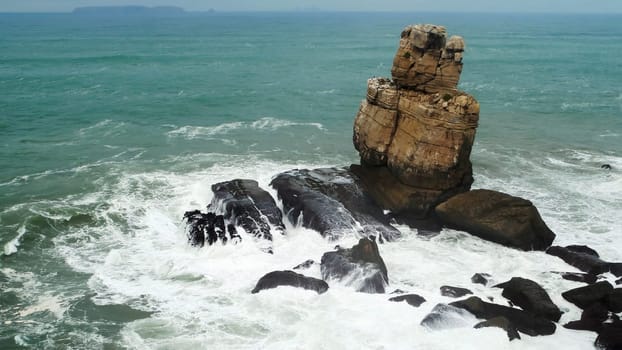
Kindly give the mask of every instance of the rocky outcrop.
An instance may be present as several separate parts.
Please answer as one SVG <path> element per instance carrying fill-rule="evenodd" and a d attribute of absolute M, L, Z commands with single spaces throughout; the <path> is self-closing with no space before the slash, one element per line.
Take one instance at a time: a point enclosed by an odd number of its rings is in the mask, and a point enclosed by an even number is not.
<path fill-rule="evenodd" d="M 594 284 L 570 290 L 561 294 L 563 298 L 583 309 L 584 309 L 598 302 L 605 301 L 608 295 L 613 292 L 614 288 L 608 281 L 603 281 Z"/>
<path fill-rule="evenodd" d="M 447 201 L 437 206 L 435 211 L 444 224 L 452 228 L 465 231 L 487 240 L 511 247 L 526 250 L 543 250 L 550 246 L 555 237 L 554 233 L 549 229 L 540 216 L 537 210 L 530 201 L 499 192 L 488 190 L 475 190 L 454 196 Z"/>
<path fill-rule="evenodd" d="M 556 328 L 555 324 L 549 320 L 534 315 L 528 312 L 518 309 L 500 305 L 485 302 L 477 297 L 470 297 L 469 299 L 453 302 L 449 305 L 465 310 L 474 315 L 475 317 L 488 320 L 498 317 L 504 317 L 510 321 L 520 332 L 533 336 L 542 335 L 549 335 L 554 333 Z"/>
<path fill-rule="evenodd" d="M 268 242 L 272 240 L 272 229 L 281 234 L 285 234 L 285 227 L 282 221 L 282 214 L 275 201 L 269 193 L 259 187 L 257 181 L 242 179 L 237 179 L 229 181 L 213 184 L 212 189 L 214 196 L 212 201 L 208 208 L 219 214 L 222 214 L 226 220 L 235 226 L 241 227 L 248 233 L 258 238 L 263 239 Z M 263 245 L 262 249 L 268 252 L 272 252 L 271 244 L 268 243 Z"/>
<path fill-rule="evenodd" d="M 621 276 L 622 272 L 621 263 L 612 263 L 604 261 L 601 259 L 596 251 L 586 246 L 573 245 L 565 247 L 553 246 L 547 249 L 546 253 L 560 258 L 570 265 L 575 267 L 580 270 L 589 274 L 594 275 L 609 272 L 617 276 Z"/>
<path fill-rule="evenodd" d="M 323 280 L 337 280 L 347 285 L 353 286 L 357 291 L 367 293 L 385 293 L 385 288 L 388 284 L 388 272 L 383 260 L 379 253 L 378 247 L 375 241 L 365 238 L 361 238 L 358 243 L 349 249 L 338 248 L 337 251 L 325 253 L 321 259 L 321 272 Z"/>
<path fill-rule="evenodd" d="M 361 157 L 361 166 L 372 169 L 361 169 L 358 173 L 368 185 L 376 183 L 378 178 L 382 178 L 382 186 L 385 191 L 370 191 L 379 205 L 399 214 L 406 212 L 419 218 L 428 216 L 432 207 L 452 195 L 469 190 L 472 183 L 472 167 L 469 159 L 479 116 L 479 104 L 473 97 L 456 89 L 462 67 L 462 54 L 464 50 L 464 41 L 459 37 L 452 37 L 447 41 L 445 28 L 432 25 L 417 25 L 407 27 L 402 33 L 399 47 L 395 56 L 392 71 L 393 80 L 385 78 L 375 78 L 368 80 L 367 97 L 362 103 L 354 123 L 353 142 Z"/>
<path fill-rule="evenodd" d="M 400 236 L 400 232 L 389 223 L 390 219 L 361 186 L 359 177 L 346 169 L 339 168 L 293 170 L 279 174 L 273 178 L 271 185 L 276 191 L 283 204 L 283 208 L 291 222 L 295 224 L 300 222 L 302 226 L 320 232 L 323 236 L 333 240 L 356 231 L 362 237 L 375 236 L 383 240 L 393 240 Z"/>
<path fill-rule="evenodd" d="M 502 295 L 516 305 L 533 314 L 558 323 L 562 313 L 558 307 L 554 304 L 548 294 L 540 285 L 533 281 L 528 279 L 515 277 L 508 281 L 497 285 L 494 287 L 503 289 Z"/>
<path fill-rule="evenodd" d="M 453 36 L 446 40 L 446 29 L 441 26 L 425 24 L 407 26 L 402 32 L 398 50 L 395 56 L 391 72 L 394 79 L 399 85 L 428 92 L 455 90 L 459 80 L 462 69 L 462 58 L 465 47 L 464 40 L 458 36 Z"/>
<path fill-rule="evenodd" d="M 257 293 L 262 290 L 271 289 L 281 286 L 288 286 L 310 290 L 316 291 L 319 295 L 327 291 L 329 287 L 325 281 L 300 274 L 287 270 L 289 271 L 273 271 L 261 277 L 252 291 L 253 294 Z"/>

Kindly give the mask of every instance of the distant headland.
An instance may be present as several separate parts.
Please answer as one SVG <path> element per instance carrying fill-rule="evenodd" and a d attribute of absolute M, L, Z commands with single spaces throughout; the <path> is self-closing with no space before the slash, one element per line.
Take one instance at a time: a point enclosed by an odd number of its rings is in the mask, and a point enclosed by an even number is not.
<path fill-rule="evenodd" d="M 81 7 L 75 8 L 72 12 L 73 14 L 86 15 L 113 15 L 117 16 L 121 15 L 125 16 L 130 15 L 182 15 L 187 13 L 183 8 L 172 6 L 158 6 L 154 7 L 140 6 L 92 6 L 87 7 Z"/>

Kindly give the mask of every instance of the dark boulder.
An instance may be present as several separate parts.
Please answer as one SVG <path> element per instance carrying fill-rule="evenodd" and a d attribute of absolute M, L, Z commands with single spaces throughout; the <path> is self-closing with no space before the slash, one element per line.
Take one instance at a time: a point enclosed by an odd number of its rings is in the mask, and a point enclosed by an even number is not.
<path fill-rule="evenodd" d="M 285 227 L 282 221 L 282 214 L 275 201 L 269 193 L 259 187 L 257 181 L 241 179 L 230 180 L 212 185 L 212 189 L 214 196 L 209 208 L 223 214 L 225 219 L 237 226 L 241 227 L 248 233 L 258 238 L 263 238 L 267 240 L 272 240 L 271 226 L 278 232 L 282 234 L 285 232 Z"/>
<path fill-rule="evenodd" d="M 467 299 L 450 303 L 449 305 L 466 310 L 478 318 L 489 320 L 490 319 L 501 316 L 506 318 L 521 332 L 533 336 L 554 334 L 556 327 L 554 323 L 544 318 L 536 316 L 528 312 L 522 310 L 501 305 L 484 302 L 479 297 L 471 297 Z"/>
<path fill-rule="evenodd" d="M 570 246 L 566 247 L 552 246 L 546 250 L 546 253 L 560 258 L 570 265 L 573 266 L 582 271 L 591 274 L 600 274 L 609 271 L 609 263 L 606 262 L 600 259 L 597 254 L 595 255 L 591 253 L 592 249 L 587 250 L 585 249 L 577 249 L 582 246 Z"/>
<path fill-rule="evenodd" d="M 390 298 L 389 301 L 396 302 L 400 302 L 405 301 L 410 305 L 416 307 L 418 307 L 425 302 L 426 302 L 426 299 L 416 294 L 405 294 L 407 295 L 402 295 Z"/>
<path fill-rule="evenodd" d="M 325 237 L 332 239 L 338 239 L 351 232 L 358 232 L 358 236 L 367 237 L 374 235 L 382 240 L 393 240 L 400 236 L 400 231 L 389 224 L 390 218 L 384 212 L 362 188 L 358 177 L 346 169 L 338 168 L 292 170 L 279 174 L 272 179 L 271 186 L 276 190 L 290 221 L 296 225 L 302 215 L 302 226 L 318 231 Z"/>
<path fill-rule="evenodd" d="M 568 301 L 576 305 L 582 309 L 585 309 L 593 304 L 597 302 L 605 301 L 605 298 L 613 291 L 613 287 L 608 281 L 602 281 L 594 284 L 573 289 L 562 293 L 562 297 Z"/>
<path fill-rule="evenodd" d="M 492 276 L 490 274 L 484 273 L 475 273 L 471 278 L 471 282 L 475 284 L 481 284 L 485 286 L 488 284 Z"/>
<path fill-rule="evenodd" d="M 538 211 L 530 201 L 492 190 L 474 190 L 469 192 L 461 193 L 438 205 L 434 211 L 447 227 L 465 231 L 481 238 L 507 246 L 524 250 L 543 250 L 550 246 L 556 236 L 547 226 L 542 219 Z"/>
<path fill-rule="evenodd" d="M 585 245 L 570 245 L 565 247 L 567 249 L 576 253 L 578 253 L 590 255 L 598 258 L 600 257 L 597 251 Z"/>
<path fill-rule="evenodd" d="M 622 322 L 616 321 L 617 322 L 603 324 L 603 329 L 599 332 L 598 336 L 595 341 L 595 345 L 598 349 L 609 350 L 618 350 L 622 349 Z"/>
<path fill-rule="evenodd" d="M 470 290 L 465 288 L 449 286 L 441 286 L 440 289 L 441 295 L 444 296 L 453 298 L 457 298 L 462 297 L 466 295 L 472 294 L 474 293 Z"/>
<path fill-rule="evenodd" d="M 507 318 L 501 316 L 499 317 L 495 317 L 485 321 L 479 323 L 474 326 L 476 329 L 488 327 L 493 327 L 500 328 L 506 331 L 508 337 L 510 341 L 517 339 L 521 339 L 519 334 L 516 328 Z"/>
<path fill-rule="evenodd" d="M 593 274 L 581 273 L 565 272 L 561 272 L 563 273 L 559 273 L 563 279 L 564 279 L 577 282 L 581 282 L 585 283 L 590 284 L 596 283 L 597 279 L 597 276 Z"/>
<path fill-rule="evenodd" d="M 577 330 L 584 330 L 598 332 L 602 329 L 603 322 L 607 320 L 609 316 L 609 312 L 606 306 L 602 302 L 597 302 L 588 307 L 582 312 L 581 319 L 576 321 L 572 321 L 564 325 L 565 328 Z"/>
<path fill-rule="evenodd" d="M 609 310 L 615 313 L 619 313 L 622 312 L 622 288 L 618 288 L 614 290 L 606 297 L 605 301 L 607 306 Z"/>
<path fill-rule="evenodd" d="M 326 253 L 322 256 L 321 263 L 321 271 L 323 280 L 333 279 L 345 282 L 355 287 L 357 291 L 368 293 L 385 293 L 385 287 L 388 283 L 388 272 L 383 260 L 379 253 L 376 242 L 367 238 L 361 238 L 358 243 L 349 249 L 339 249 L 336 251 Z"/>
<path fill-rule="evenodd" d="M 425 327 L 432 330 L 436 330 L 469 326 L 473 324 L 468 320 L 474 316 L 466 310 L 451 305 L 443 304 L 436 304 L 429 314 L 424 317 L 420 324 Z"/>
<path fill-rule="evenodd" d="M 511 280 L 497 285 L 494 287 L 503 289 L 502 295 L 524 310 L 538 316 L 557 322 L 560 318 L 562 313 L 558 307 L 554 304 L 546 291 L 537 283 L 531 280 L 514 276 Z"/>
<path fill-rule="evenodd" d="M 276 288 L 280 286 L 288 286 L 310 290 L 316 291 L 319 295 L 327 291 L 329 287 L 325 281 L 300 274 L 290 271 L 273 271 L 260 278 L 252 292 L 254 294 L 262 290 Z"/>
<path fill-rule="evenodd" d="M 617 277 L 621 277 L 622 275 L 622 263 L 609 263 L 609 272 L 610 272 Z"/>

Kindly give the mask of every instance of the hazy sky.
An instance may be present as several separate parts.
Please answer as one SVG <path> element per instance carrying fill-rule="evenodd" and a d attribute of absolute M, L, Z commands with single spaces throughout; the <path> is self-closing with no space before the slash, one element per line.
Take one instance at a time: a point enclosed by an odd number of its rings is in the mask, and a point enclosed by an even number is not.
<path fill-rule="evenodd" d="M 486 12 L 544 12 L 607 13 L 622 13 L 622 0 L 0 0 L 0 12 L 46 12 L 69 11 L 76 7 L 83 6 L 126 5 L 173 5 L 182 7 L 190 11 L 199 11 L 211 8 L 222 11 L 254 11 L 258 10 L 269 11 L 284 11 L 314 8 L 323 10 L 378 11 L 417 11 Z"/>

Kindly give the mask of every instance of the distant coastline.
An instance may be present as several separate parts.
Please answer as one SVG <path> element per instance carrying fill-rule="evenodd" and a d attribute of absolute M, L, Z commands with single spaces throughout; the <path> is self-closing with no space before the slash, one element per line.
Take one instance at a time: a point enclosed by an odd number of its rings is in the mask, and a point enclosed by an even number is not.
<path fill-rule="evenodd" d="M 73 14 L 82 15 L 103 15 L 128 16 L 161 15 L 183 15 L 187 13 L 183 8 L 172 6 L 158 6 L 154 7 L 140 6 L 89 6 L 87 7 L 77 7 L 72 12 Z"/>

